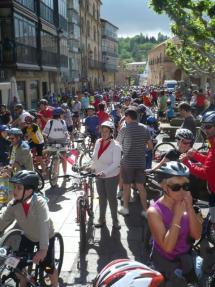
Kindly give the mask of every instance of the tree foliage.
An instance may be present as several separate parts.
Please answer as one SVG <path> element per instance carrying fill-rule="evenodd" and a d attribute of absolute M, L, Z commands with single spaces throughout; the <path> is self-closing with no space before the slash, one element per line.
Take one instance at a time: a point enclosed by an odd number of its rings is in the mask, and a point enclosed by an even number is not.
<path fill-rule="evenodd" d="M 155 37 L 151 37 L 145 36 L 142 33 L 133 37 L 119 38 L 119 57 L 125 62 L 133 62 L 133 61 L 137 62 L 142 61 L 146 61 L 148 57 L 148 52 L 156 45 L 166 40 L 167 40 L 167 36 L 166 36 L 161 33 L 159 33 L 157 39 Z"/>
<path fill-rule="evenodd" d="M 176 64 L 180 66 L 189 73 L 198 75 L 205 74 L 212 75 L 215 71 L 215 0 L 182 0 L 178 1 L 172 0 L 150 0 L 150 5 L 157 13 L 161 14 L 166 13 L 173 23 L 171 27 L 173 34 L 177 36 L 180 41 L 180 45 L 176 44 L 172 41 L 169 41 L 167 45 L 167 54 L 174 60 Z"/>

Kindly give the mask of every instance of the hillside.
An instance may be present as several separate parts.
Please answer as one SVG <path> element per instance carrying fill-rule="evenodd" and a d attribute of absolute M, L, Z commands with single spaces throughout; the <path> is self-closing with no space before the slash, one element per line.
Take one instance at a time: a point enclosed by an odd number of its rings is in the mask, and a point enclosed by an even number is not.
<path fill-rule="evenodd" d="M 155 37 L 151 37 L 145 36 L 141 33 L 142 34 L 136 35 L 133 37 L 120 38 L 118 39 L 119 47 L 119 57 L 124 63 L 133 62 L 145 61 L 148 57 L 148 53 L 153 47 L 166 40 L 169 38 L 161 33 L 158 33 L 158 35 L 157 40 Z"/>

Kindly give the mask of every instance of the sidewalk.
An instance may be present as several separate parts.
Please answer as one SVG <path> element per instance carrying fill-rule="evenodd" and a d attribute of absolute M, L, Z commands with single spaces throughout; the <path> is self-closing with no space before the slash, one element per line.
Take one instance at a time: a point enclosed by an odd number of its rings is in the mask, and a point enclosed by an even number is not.
<path fill-rule="evenodd" d="M 147 253 L 144 249 L 143 243 L 145 219 L 140 216 L 141 208 L 139 200 L 133 203 L 129 203 L 130 215 L 124 218 L 123 216 L 119 215 L 119 220 L 122 227 L 120 231 L 112 229 L 112 222 L 109 208 L 107 209 L 106 226 L 99 229 L 93 227 L 90 233 L 89 246 L 85 257 L 79 258 L 79 228 L 75 221 L 76 213 L 76 193 L 68 189 L 63 194 L 61 189 L 55 190 L 50 190 L 45 191 L 50 200 L 49 203 L 51 214 L 56 230 L 60 232 L 64 239 L 64 260 L 62 270 L 60 277 L 60 286 L 85 286 L 89 285 L 98 273 L 106 264 L 115 259 L 120 258 L 131 258 L 140 261 L 147 261 Z M 95 221 L 98 217 L 98 199 L 96 196 L 95 201 Z"/>

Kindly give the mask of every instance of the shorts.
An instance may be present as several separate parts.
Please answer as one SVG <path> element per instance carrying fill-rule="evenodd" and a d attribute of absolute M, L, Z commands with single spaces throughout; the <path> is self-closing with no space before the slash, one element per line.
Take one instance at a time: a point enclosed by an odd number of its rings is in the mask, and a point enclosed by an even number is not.
<path fill-rule="evenodd" d="M 122 166 L 121 169 L 121 175 L 124 184 L 130 184 L 135 183 L 144 184 L 145 182 L 145 168 L 133 168 Z"/>
<path fill-rule="evenodd" d="M 37 156 L 42 156 L 43 155 L 43 151 L 44 143 L 40 144 L 36 144 L 32 142 L 29 143 L 30 149 L 31 149 L 35 148 L 36 150 Z"/>
<path fill-rule="evenodd" d="M 49 244 L 47 254 L 43 262 L 40 262 L 39 266 L 47 273 L 48 273 L 52 274 L 55 268 L 55 257 L 54 242 L 55 240 L 53 236 L 50 240 L 49 238 Z M 26 254 L 25 253 L 35 254 L 39 249 L 39 242 L 34 242 L 30 240 L 24 235 L 22 235 L 22 236 L 18 252 L 22 254 L 22 253 Z M 26 265 L 25 265 L 21 263 L 18 266 L 19 269 L 23 269 Z M 36 246 L 36 251 L 35 249 Z"/>

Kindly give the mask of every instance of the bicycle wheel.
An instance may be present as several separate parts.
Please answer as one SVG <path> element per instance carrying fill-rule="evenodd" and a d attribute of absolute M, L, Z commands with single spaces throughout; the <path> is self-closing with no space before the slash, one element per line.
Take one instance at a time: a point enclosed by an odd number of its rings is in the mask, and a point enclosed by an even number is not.
<path fill-rule="evenodd" d="M 16 251 L 18 251 L 19 247 L 21 241 L 22 231 L 18 229 L 12 229 L 4 234 L 0 240 L 0 246 L 2 246 L 11 250 L 15 252 Z"/>
<path fill-rule="evenodd" d="M 93 211 L 94 205 L 93 206 L 94 200 L 94 183 L 92 178 L 89 178 L 89 193 L 90 191 L 89 198 L 89 202 L 90 216 L 94 217 L 94 209 Z"/>
<path fill-rule="evenodd" d="M 55 267 L 58 273 L 58 277 L 60 274 L 63 262 L 64 254 L 64 244 L 62 235 L 60 233 L 56 232 L 54 236 L 54 247 L 55 259 L 54 257 L 55 263 Z M 44 270 L 40 269 L 39 272 L 39 281 L 42 287 L 51 286 L 51 282 L 49 277 L 47 273 Z"/>
<path fill-rule="evenodd" d="M 206 144 L 202 146 L 197 149 L 197 151 L 203 153 L 203 154 L 207 154 L 208 152 L 208 150 L 209 148 L 207 144 Z"/>
<path fill-rule="evenodd" d="M 176 148 L 175 147 L 174 144 L 168 142 L 166 143 L 161 143 L 155 146 L 155 147 L 153 151 L 153 160 L 156 162 L 160 162 L 161 160 L 167 152 L 171 149 L 171 150 Z"/>
<path fill-rule="evenodd" d="M 85 166 L 90 165 L 90 164 L 92 160 L 92 156 L 91 152 L 87 151 L 85 151 L 85 152 L 81 154 L 79 161 L 79 167 L 81 167 Z"/>
<path fill-rule="evenodd" d="M 57 185 L 58 181 L 59 174 L 60 168 L 60 158 L 57 156 L 53 156 L 50 167 L 49 178 L 49 180 L 51 187 L 55 187 Z"/>
<path fill-rule="evenodd" d="M 80 254 L 84 254 L 86 250 L 87 237 L 86 230 L 86 212 L 84 204 L 83 199 L 80 199 L 79 202 L 79 212 L 80 236 L 80 243 L 79 249 L 80 247 Z"/>
<path fill-rule="evenodd" d="M 38 190 L 41 191 L 44 187 L 45 184 L 44 181 L 43 177 L 39 170 L 36 168 L 34 169 L 35 171 L 38 175 L 39 179 L 39 183 Z"/>

